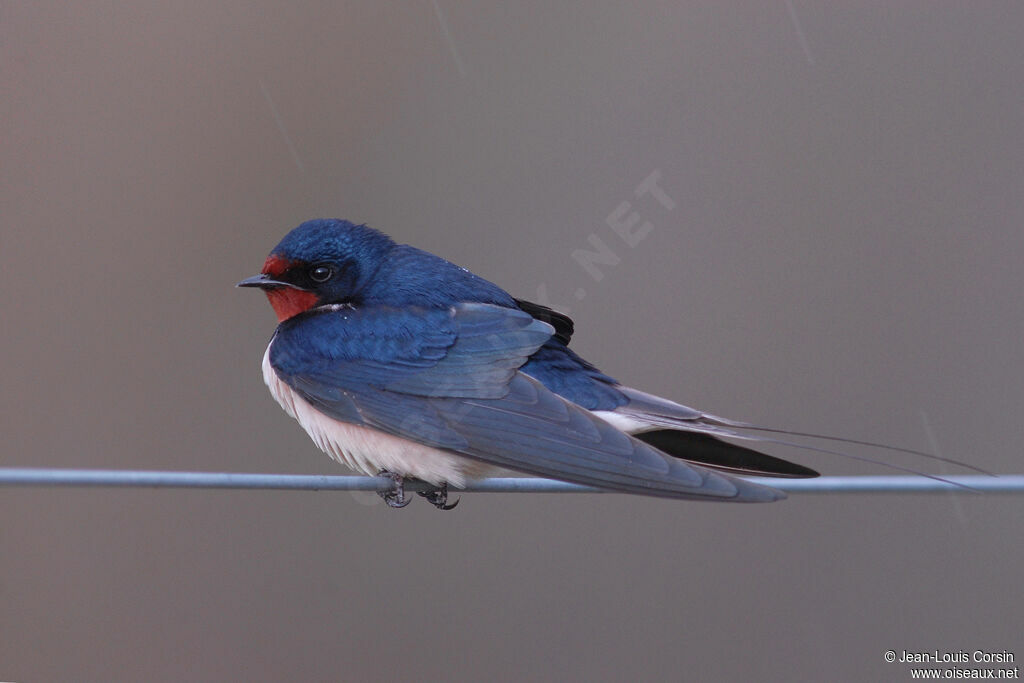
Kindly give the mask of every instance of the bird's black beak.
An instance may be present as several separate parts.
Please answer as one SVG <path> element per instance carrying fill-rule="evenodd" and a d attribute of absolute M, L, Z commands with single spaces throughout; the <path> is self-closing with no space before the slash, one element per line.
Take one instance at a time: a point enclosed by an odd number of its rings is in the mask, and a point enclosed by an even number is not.
<path fill-rule="evenodd" d="M 252 287 L 264 289 L 274 289 L 282 287 L 288 287 L 299 290 L 306 291 L 304 288 L 296 286 L 295 284 L 274 279 L 270 276 L 266 274 L 261 274 L 244 279 L 237 283 L 235 287 Z"/>

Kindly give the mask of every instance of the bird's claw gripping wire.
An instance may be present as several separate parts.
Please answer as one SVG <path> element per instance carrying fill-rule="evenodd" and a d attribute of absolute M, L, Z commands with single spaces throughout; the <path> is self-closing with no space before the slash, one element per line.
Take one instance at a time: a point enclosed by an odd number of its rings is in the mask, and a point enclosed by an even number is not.
<path fill-rule="evenodd" d="M 385 502 L 389 507 L 396 508 L 405 508 L 412 500 L 406 496 L 404 485 L 404 477 L 392 472 L 385 470 L 381 470 L 377 475 L 390 479 L 394 484 L 393 488 L 385 491 L 377 491 L 377 493 Z"/>
<path fill-rule="evenodd" d="M 447 484 L 442 484 L 440 487 L 426 491 L 417 491 L 418 495 L 422 496 L 431 504 L 441 510 L 449 510 L 453 509 L 457 506 L 461 499 L 456 499 L 454 503 L 448 504 L 448 491 Z"/>

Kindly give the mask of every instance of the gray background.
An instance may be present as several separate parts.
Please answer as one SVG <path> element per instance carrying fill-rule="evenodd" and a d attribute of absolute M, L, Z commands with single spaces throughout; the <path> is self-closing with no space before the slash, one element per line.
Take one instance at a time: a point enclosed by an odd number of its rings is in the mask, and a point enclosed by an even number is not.
<path fill-rule="evenodd" d="M 342 473 L 268 397 L 258 365 L 275 320 L 262 295 L 233 288 L 295 223 L 316 216 L 347 216 L 450 259 L 528 299 L 546 295 L 576 318 L 578 351 L 626 383 L 732 417 L 926 448 L 999 472 L 1021 472 L 1024 179 L 1024 7 L 1018 3 L 643 3 L 508 3 L 476 9 L 443 0 L 417 3 L 5 3 L 0 13 L 3 201 L 0 252 L 3 465 Z M 440 513 L 419 501 L 400 513 L 350 493 L 7 489 L 0 491 L 0 680 L 486 680 L 627 679 L 909 680 L 907 665 L 883 663 L 884 650 L 1011 650 L 1022 658 L 1020 499 L 992 496 L 794 497 L 772 506 L 703 505 L 618 496 L 467 495 L 455 513 Z M 604 221 L 625 200 L 654 227 L 630 249 Z M 596 282 L 572 259 L 597 235 L 622 259 Z M 831 474 L 887 474 L 883 467 L 785 451 Z M 676 206 L 671 212 L 632 191 L 654 169 Z M 859 450 L 918 470 L 944 471 L 926 460 Z"/>

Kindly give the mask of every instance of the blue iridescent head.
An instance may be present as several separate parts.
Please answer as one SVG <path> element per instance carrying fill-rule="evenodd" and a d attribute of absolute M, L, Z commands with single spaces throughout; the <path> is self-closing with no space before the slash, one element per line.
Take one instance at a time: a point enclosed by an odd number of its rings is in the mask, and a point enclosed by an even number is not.
<path fill-rule="evenodd" d="M 332 303 L 357 303 L 361 292 L 395 245 L 391 239 L 379 231 L 341 219 L 315 219 L 303 223 L 288 233 L 271 252 L 265 262 L 260 275 L 241 281 L 238 286 L 257 287 L 264 290 L 280 321 L 286 320 L 315 306 Z"/>

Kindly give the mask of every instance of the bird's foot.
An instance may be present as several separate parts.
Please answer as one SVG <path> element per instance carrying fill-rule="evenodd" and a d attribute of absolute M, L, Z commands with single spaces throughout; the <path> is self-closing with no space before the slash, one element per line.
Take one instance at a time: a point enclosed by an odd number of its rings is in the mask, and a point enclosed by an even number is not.
<path fill-rule="evenodd" d="M 386 477 L 394 482 L 394 488 L 387 491 L 377 491 L 378 495 L 382 498 L 389 507 L 396 508 L 403 508 L 411 502 L 411 498 L 407 497 L 404 488 L 404 477 L 395 473 L 385 470 L 381 470 L 377 476 Z"/>
<path fill-rule="evenodd" d="M 448 493 L 447 484 L 443 484 L 439 487 L 428 491 L 417 491 L 418 495 L 422 496 L 431 504 L 441 510 L 450 510 L 455 508 L 461 499 L 456 499 L 454 503 L 448 504 Z"/>

